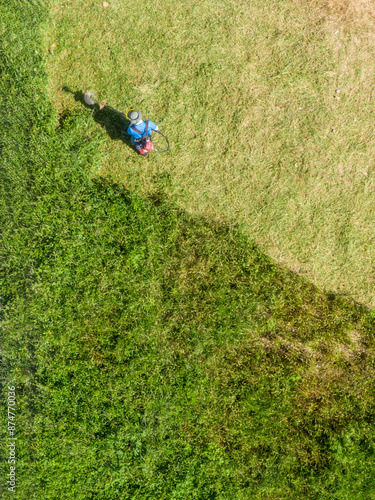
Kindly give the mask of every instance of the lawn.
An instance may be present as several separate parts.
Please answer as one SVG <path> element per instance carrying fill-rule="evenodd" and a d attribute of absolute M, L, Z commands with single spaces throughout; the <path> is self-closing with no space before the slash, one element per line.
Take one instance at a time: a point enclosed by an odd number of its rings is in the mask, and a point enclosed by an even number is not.
<path fill-rule="evenodd" d="M 256 0 L 251 2 L 226 0 L 181 2 L 158 0 L 148 3 L 114 0 L 105 8 L 100 1 L 72 1 L 55 2 L 47 42 L 50 97 L 63 117 L 67 113 L 88 112 L 64 87 L 76 92 L 93 89 L 112 106 L 123 111 L 132 108 L 140 109 L 144 116 L 157 123 L 170 139 L 171 149 L 167 155 L 153 157 L 145 162 L 120 140 L 120 134 L 106 134 L 111 127 L 110 119 L 99 119 L 106 135 L 101 173 L 144 195 L 160 185 L 171 199 L 188 212 L 239 225 L 269 255 L 288 268 L 299 273 L 326 290 L 350 295 L 358 301 L 374 306 L 374 237 L 373 215 L 375 207 L 373 158 L 375 153 L 373 137 L 374 73 L 373 61 L 375 44 L 373 8 L 369 2 L 315 2 Z"/>
<path fill-rule="evenodd" d="M 0 398 L 1 482 L 7 489 L 9 429 L 16 429 L 16 491 L 3 490 L 2 497 L 23 500 L 266 500 L 370 500 L 374 498 L 375 374 L 374 311 L 339 294 L 328 293 L 276 262 L 243 231 L 246 224 L 219 211 L 213 195 L 198 207 L 204 185 L 183 184 L 184 175 L 197 166 L 197 175 L 209 175 L 220 156 L 209 156 L 208 141 L 182 127 L 180 143 L 167 118 L 178 100 L 172 97 L 175 80 L 161 81 L 154 95 L 151 86 L 142 105 L 152 120 L 159 121 L 174 145 L 169 155 L 144 161 L 120 140 L 123 123 L 115 113 L 92 113 L 81 103 L 82 91 L 89 86 L 79 68 L 92 73 L 89 79 L 101 97 L 113 96 L 110 104 L 123 110 L 136 105 L 145 89 L 141 68 L 134 66 L 131 78 L 105 85 L 103 69 L 125 55 L 119 51 L 113 58 L 99 42 L 101 26 L 115 20 L 101 16 L 125 14 L 121 4 L 86 4 L 79 16 L 65 17 L 81 4 L 64 4 L 54 4 L 53 19 L 45 3 L 34 1 L 20 4 L 15 0 L 4 4 L 0 24 L 0 131 L 0 219 L 3 225 L 0 243 Z M 155 13 L 162 12 L 170 27 L 163 32 L 171 48 L 180 39 L 174 23 L 184 24 L 195 7 L 196 25 L 191 34 L 213 30 L 209 49 L 224 57 L 226 46 L 213 37 L 215 32 L 230 37 L 239 18 L 246 19 L 250 12 L 227 5 L 225 12 L 201 4 L 162 9 L 155 2 L 144 31 L 156 34 Z M 246 118 L 229 115 L 229 96 L 219 84 L 210 98 L 227 116 L 227 121 L 212 121 L 219 128 Z M 215 67 L 201 66 L 201 84 L 185 94 L 204 109 L 203 81 L 215 80 Z M 234 151 L 231 136 L 220 135 L 223 150 L 220 174 L 224 183 Z M 80 51 L 80 44 L 102 51 L 102 66 L 83 65 L 90 57 Z M 7 413 L 8 387 L 15 387 L 17 416 Z M 72 35 L 75 29 L 86 30 L 87 19 L 95 20 L 96 31 L 88 30 L 84 39 Z M 288 17 L 286 2 L 277 6 L 286 23 L 297 16 L 298 4 Z M 140 17 L 131 10 L 122 43 Z M 323 17 L 314 34 L 323 45 L 326 22 Z M 192 108 L 191 120 L 203 130 L 202 116 Z M 187 146 L 196 140 L 200 157 L 192 156 Z M 265 5 L 258 26 L 274 12 Z M 249 142 L 259 133 L 253 122 L 251 131 Z M 56 85 L 60 70 L 65 90 Z M 199 59 L 199 44 L 189 54 Z M 188 82 L 188 69 L 177 77 Z M 320 65 L 330 67 L 329 53 Z M 163 41 L 155 37 L 155 51 Z M 53 65 L 54 57 L 66 66 Z M 122 26 L 118 17 L 112 29 Z M 168 72 L 167 58 L 161 71 Z M 309 11 L 306 19 L 320 12 Z"/>

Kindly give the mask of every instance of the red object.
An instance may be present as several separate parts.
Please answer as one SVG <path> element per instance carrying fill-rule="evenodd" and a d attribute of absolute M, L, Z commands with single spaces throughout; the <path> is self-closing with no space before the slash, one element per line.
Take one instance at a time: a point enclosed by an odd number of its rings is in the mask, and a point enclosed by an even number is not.
<path fill-rule="evenodd" d="M 144 150 L 149 151 L 153 150 L 153 144 L 151 140 L 147 140 L 146 143 Z"/>
<path fill-rule="evenodd" d="M 148 138 L 144 138 L 144 139 L 138 142 L 138 144 L 136 144 L 136 149 L 140 155 L 145 156 L 149 155 L 148 154 L 148 151 L 154 150 L 152 141 Z"/>

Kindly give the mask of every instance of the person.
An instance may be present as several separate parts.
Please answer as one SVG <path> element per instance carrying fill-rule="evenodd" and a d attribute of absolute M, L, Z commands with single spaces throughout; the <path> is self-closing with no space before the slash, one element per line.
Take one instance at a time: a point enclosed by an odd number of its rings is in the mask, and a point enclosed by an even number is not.
<path fill-rule="evenodd" d="M 128 128 L 127 133 L 130 135 L 132 144 L 133 144 L 140 155 L 147 157 L 149 152 L 153 147 L 152 143 L 150 138 L 153 130 L 157 131 L 159 127 L 149 120 L 145 121 L 142 120 L 142 114 L 137 111 L 133 110 L 128 112 L 127 116 L 130 121 L 130 125 Z"/>

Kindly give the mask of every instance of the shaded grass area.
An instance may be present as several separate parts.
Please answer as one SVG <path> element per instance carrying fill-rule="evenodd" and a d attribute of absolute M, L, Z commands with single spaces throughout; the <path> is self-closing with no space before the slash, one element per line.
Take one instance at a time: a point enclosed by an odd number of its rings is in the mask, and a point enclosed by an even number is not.
<path fill-rule="evenodd" d="M 134 0 L 125 3 L 113 0 L 106 9 L 97 1 L 54 2 L 53 20 L 48 39 L 48 72 L 50 76 L 50 95 L 59 110 L 80 108 L 60 89 L 67 84 L 75 91 L 93 88 L 112 105 L 121 109 L 138 108 L 167 134 L 172 146 L 169 154 L 141 164 L 133 152 L 119 141 L 107 140 L 103 147 L 106 157 L 100 172 L 141 193 L 149 193 L 164 173 L 164 188 L 177 204 L 191 213 L 208 216 L 229 223 L 240 223 L 243 229 L 266 253 L 326 290 L 349 294 L 357 300 L 374 306 L 374 189 L 373 64 L 375 41 L 371 2 L 301 2 L 296 0 L 266 1 L 211 0 L 187 2 L 157 0 L 147 6 Z"/>
<path fill-rule="evenodd" d="M 374 494 L 374 366 L 373 315 L 364 307 L 333 294 L 326 294 L 298 276 L 278 266 L 237 229 L 192 216 L 173 205 L 159 188 L 147 200 L 108 180 L 90 175 L 99 166 L 103 131 L 95 129 L 93 117 L 80 113 L 66 113 L 62 127 L 56 128 L 58 120 L 45 95 L 46 82 L 40 48 L 42 42 L 36 28 L 44 23 L 46 12 L 30 3 L 21 12 L 7 7 L 1 19 L 1 98 L 4 105 L 0 125 L 8 134 L 1 137 L 1 217 L 4 222 L 1 246 L 1 312 L 3 336 L 1 346 L 2 416 L 7 416 L 4 404 L 7 384 L 15 384 L 17 397 L 17 498 L 74 499 L 218 499 L 371 498 Z M 1 447 L 2 463 L 6 463 L 6 450 Z M 1 427 L 2 437 L 6 437 L 6 426 Z M 10 39 L 13 51 L 5 50 Z"/>

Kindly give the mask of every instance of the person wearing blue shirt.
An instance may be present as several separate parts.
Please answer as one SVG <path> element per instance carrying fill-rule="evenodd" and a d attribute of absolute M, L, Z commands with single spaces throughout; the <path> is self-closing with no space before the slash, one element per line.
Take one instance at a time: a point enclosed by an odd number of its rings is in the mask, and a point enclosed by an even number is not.
<path fill-rule="evenodd" d="M 127 133 L 130 135 L 132 144 L 134 145 L 139 154 L 140 154 L 144 157 L 148 157 L 148 151 L 152 150 L 153 146 L 150 137 L 153 130 L 157 131 L 159 127 L 149 120 L 143 122 L 141 113 L 133 110 L 128 112 L 127 116 L 130 121 L 130 125 L 128 128 Z"/>

